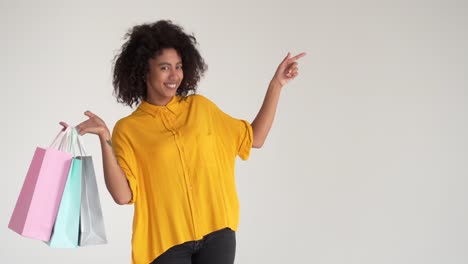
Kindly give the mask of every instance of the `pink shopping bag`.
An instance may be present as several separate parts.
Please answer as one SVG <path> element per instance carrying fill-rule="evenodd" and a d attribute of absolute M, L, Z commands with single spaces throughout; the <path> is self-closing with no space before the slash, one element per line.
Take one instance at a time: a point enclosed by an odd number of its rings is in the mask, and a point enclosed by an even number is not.
<path fill-rule="evenodd" d="M 67 178 L 72 159 L 72 154 L 64 151 L 64 145 L 67 144 L 67 138 L 69 133 L 69 129 L 59 132 L 59 134 L 48 149 L 37 147 L 35 152 L 10 220 L 8 227 L 20 235 L 31 238 L 45 241 L 49 241 Z M 54 148 L 59 141 L 59 146 Z"/>

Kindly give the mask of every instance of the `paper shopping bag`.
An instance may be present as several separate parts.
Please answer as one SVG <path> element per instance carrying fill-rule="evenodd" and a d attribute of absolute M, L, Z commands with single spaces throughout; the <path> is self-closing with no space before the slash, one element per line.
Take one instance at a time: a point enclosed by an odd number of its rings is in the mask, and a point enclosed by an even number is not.
<path fill-rule="evenodd" d="M 73 248 L 78 246 L 79 225 L 80 219 L 81 188 L 82 161 L 80 157 L 73 158 L 68 177 L 63 193 L 55 223 L 50 241 L 47 243 L 50 247 L 63 248 Z"/>
<path fill-rule="evenodd" d="M 94 168 L 93 161 L 91 156 L 82 156 L 82 180 L 81 203 L 80 235 L 79 245 L 82 246 L 106 244 L 107 242 L 106 234 L 104 226 L 103 216 L 101 207 Z"/>
<path fill-rule="evenodd" d="M 55 220 L 71 163 L 72 159 L 72 154 L 53 148 L 48 149 L 37 147 L 31 162 L 16 204 L 8 225 L 10 229 L 23 236 L 35 239 L 46 241 L 50 239 L 51 233 Z M 62 146 L 64 141 L 63 140 L 68 130 L 59 133 L 52 144 L 53 147 L 60 140 Z"/>

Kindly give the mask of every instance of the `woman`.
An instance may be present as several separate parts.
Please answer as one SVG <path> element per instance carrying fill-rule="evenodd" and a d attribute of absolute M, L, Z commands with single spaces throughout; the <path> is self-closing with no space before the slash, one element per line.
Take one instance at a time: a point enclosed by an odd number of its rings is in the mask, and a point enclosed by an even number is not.
<path fill-rule="evenodd" d="M 252 123 L 230 117 L 205 97 L 195 94 L 198 82 L 207 68 L 196 47 L 197 43 L 195 37 L 187 34 L 178 26 L 168 21 L 159 21 L 152 24 L 145 24 L 134 27 L 126 36 L 128 37 L 115 61 L 113 84 L 118 101 L 129 106 L 138 105 L 137 109 L 130 115 L 119 120 L 116 124 L 111 135 L 104 121 L 89 111 L 84 112 L 89 119 L 76 126 L 81 135 L 91 133 L 99 136 L 102 150 L 105 182 L 108 190 L 117 204 L 135 204 L 132 244 L 132 263 L 205 263 L 234 263 L 235 249 L 235 238 L 239 217 L 239 207 L 234 177 L 234 163 L 237 155 L 244 159 L 248 158 L 251 147 L 258 148 L 262 146 L 271 127 L 282 87 L 298 75 L 297 60 L 306 53 L 291 57 L 289 53 L 279 66 L 270 83 L 262 107 Z"/>

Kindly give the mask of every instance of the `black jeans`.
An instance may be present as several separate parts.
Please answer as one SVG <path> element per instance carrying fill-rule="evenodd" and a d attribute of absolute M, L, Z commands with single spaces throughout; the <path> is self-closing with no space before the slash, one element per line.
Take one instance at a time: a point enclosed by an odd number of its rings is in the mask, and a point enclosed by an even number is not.
<path fill-rule="evenodd" d="M 205 236 L 200 240 L 186 242 L 182 244 L 174 246 L 155 259 L 151 264 L 234 264 L 236 244 L 235 232 L 229 228 L 225 228 L 211 233 Z"/>

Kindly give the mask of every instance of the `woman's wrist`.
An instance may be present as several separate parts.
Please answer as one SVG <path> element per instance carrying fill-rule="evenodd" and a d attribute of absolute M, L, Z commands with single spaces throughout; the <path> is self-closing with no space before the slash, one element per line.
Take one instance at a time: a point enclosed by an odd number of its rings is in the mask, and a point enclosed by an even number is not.
<path fill-rule="evenodd" d="M 99 137 L 101 141 L 106 141 L 111 140 L 111 137 L 110 132 L 107 127 L 103 130 L 103 131 L 98 134 Z"/>
<path fill-rule="evenodd" d="M 270 85 L 269 85 L 271 89 L 274 89 L 281 90 L 283 86 L 280 82 L 280 81 L 275 78 L 274 78 L 270 81 Z"/>

